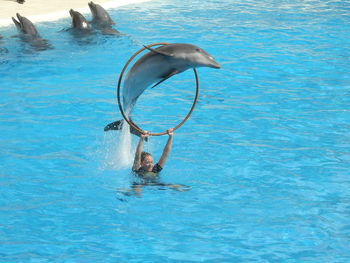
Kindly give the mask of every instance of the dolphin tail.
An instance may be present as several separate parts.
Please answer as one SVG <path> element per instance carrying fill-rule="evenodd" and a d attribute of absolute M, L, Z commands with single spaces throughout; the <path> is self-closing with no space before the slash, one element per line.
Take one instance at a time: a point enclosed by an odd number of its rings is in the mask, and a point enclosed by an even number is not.
<path fill-rule="evenodd" d="M 104 127 L 104 131 L 115 130 L 120 130 L 122 129 L 123 121 L 125 120 L 120 120 L 113 122 L 109 124 Z"/>
<path fill-rule="evenodd" d="M 113 122 L 109 124 L 104 127 L 104 131 L 117 130 L 121 130 L 123 126 L 124 120 L 122 120 L 124 119 Z M 140 137 L 141 133 L 137 130 L 130 126 L 130 133 L 131 133 L 139 137 Z M 147 137 L 146 140 L 147 142 Z"/>

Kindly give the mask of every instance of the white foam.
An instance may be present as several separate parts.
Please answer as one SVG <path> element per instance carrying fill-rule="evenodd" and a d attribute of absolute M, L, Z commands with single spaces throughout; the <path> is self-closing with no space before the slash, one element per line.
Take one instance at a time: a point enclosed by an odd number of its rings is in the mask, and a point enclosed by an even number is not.
<path fill-rule="evenodd" d="M 117 170 L 125 168 L 131 168 L 133 163 L 134 157 L 135 149 L 133 149 L 132 140 L 132 136 L 129 130 L 129 125 L 125 124 L 121 130 L 116 132 L 112 131 L 105 133 L 104 142 L 101 148 L 105 150 L 103 150 L 104 156 L 101 169 L 110 169 Z"/>
<path fill-rule="evenodd" d="M 129 125 L 125 122 L 124 122 L 119 140 L 119 144 L 117 150 L 117 157 L 118 167 L 131 167 L 133 162 L 134 156 L 134 154 L 132 148 L 132 140 Z"/>

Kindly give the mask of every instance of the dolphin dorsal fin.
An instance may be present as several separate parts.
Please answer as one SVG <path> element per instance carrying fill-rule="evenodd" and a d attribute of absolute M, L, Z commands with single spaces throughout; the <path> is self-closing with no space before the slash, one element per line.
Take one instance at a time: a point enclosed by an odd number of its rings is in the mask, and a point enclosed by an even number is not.
<path fill-rule="evenodd" d="M 166 56 L 170 56 L 171 57 L 175 55 L 173 53 L 169 53 L 162 51 L 157 50 L 144 45 L 145 48 L 155 53 Z"/>

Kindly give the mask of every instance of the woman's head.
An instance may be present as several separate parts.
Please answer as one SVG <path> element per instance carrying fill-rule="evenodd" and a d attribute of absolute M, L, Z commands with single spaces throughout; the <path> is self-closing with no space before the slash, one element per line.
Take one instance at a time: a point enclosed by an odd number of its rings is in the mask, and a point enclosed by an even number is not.
<path fill-rule="evenodd" d="M 147 152 L 142 152 L 141 155 L 141 166 L 144 170 L 149 172 L 152 171 L 154 164 L 153 158 L 151 154 Z"/>

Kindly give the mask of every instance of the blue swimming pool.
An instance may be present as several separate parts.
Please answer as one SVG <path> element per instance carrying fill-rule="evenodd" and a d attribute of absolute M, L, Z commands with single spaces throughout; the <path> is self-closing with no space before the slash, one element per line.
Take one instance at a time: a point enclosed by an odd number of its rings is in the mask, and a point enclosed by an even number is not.
<path fill-rule="evenodd" d="M 89 36 L 77 37 L 66 31 L 70 24 L 70 19 L 37 24 L 38 32 L 52 45 L 51 49 L 41 51 L 20 40 L 14 26 L 0 29 L 0 193 L 0 262 L 272 262 L 323 262 L 342 263 L 350 261 L 350 134 L 350 38 L 350 3 L 346 1 L 295 1 L 176 0 L 172 1 L 156 1 L 109 10 L 117 28 L 122 34 L 118 36 L 103 35 L 97 32 Z M 200 97 L 193 116 L 175 133 L 173 151 L 161 175 L 162 182 L 181 184 L 191 187 L 190 191 L 181 192 L 153 186 L 145 187 L 140 197 L 124 195 L 123 190 L 129 188 L 133 180 L 129 167 L 118 165 L 118 132 L 104 133 L 103 126 L 120 118 L 116 98 L 116 87 L 119 74 L 128 58 L 143 45 L 156 42 L 183 42 L 198 45 L 212 55 L 223 67 L 219 70 L 200 67 Z M 135 110 L 135 118 L 145 129 L 164 130 L 178 121 L 189 108 L 194 94 L 193 72 L 186 72 L 144 93 Z M 167 138 L 163 136 L 151 139 L 144 147 L 158 157 Z"/>

